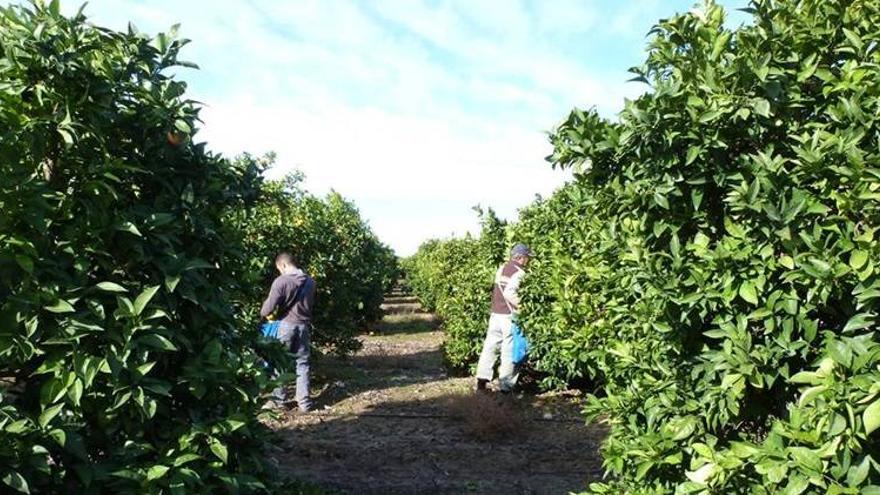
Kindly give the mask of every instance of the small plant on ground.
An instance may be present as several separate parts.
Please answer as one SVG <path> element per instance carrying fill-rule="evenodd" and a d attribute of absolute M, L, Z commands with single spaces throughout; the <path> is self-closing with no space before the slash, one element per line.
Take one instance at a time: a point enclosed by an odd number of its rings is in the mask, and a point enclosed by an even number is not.
<path fill-rule="evenodd" d="M 482 441 L 489 441 L 515 437 L 520 438 L 525 434 L 525 423 L 515 405 L 512 398 L 491 394 L 475 394 L 471 392 L 454 394 L 446 398 L 446 408 L 450 414 L 463 422 L 464 432 Z"/>

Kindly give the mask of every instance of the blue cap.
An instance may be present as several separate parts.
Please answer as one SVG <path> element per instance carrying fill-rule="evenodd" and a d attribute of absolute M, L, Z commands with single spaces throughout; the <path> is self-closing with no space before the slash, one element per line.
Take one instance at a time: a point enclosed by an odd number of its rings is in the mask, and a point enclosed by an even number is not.
<path fill-rule="evenodd" d="M 516 243 L 511 250 L 511 257 L 521 256 L 530 257 L 534 257 L 535 253 L 531 250 L 526 245 L 521 243 Z"/>

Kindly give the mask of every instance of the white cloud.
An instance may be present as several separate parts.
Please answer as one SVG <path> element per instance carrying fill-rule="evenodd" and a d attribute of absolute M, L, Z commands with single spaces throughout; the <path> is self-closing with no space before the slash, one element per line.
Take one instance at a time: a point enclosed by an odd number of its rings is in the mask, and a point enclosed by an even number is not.
<path fill-rule="evenodd" d="M 637 51 L 650 24 L 639 16 L 640 8 L 657 6 L 656 0 L 616 8 L 599 0 L 512 1 L 464 1 L 378 0 L 374 2 L 315 0 L 246 2 L 239 0 L 177 2 L 170 0 L 94 0 L 86 11 L 99 23 L 122 29 L 130 18 L 144 31 L 156 32 L 182 21 L 181 34 L 195 41 L 183 56 L 200 64 L 202 72 L 184 72 L 194 98 L 208 103 L 202 114 L 206 125 L 198 137 L 224 153 L 277 151 L 278 163 L 272 177 L 298 167 L 307 174 L 307 186 L 318 194 L 334 188 L 356 202 L 380 236 L 403 254 L 411 253 L 424 238 L 475 229 L 477 223 L 473 205 L 491 206 L 509 218 L 537 194 L 547 194 L 564 181 L 566 174 L 552 170 L 543 158 L 550 152 L 545 133 L 574 106 L 595 106 L 608 117 L 620 109 L 624 98 L 637 96 L 645 88 L 624 82 L 628 75 L 621 69 L 640 61 L 617 61 L 596 46 L 624 54 Z M 579 54 L 578 49 L 601 57 L 593 60 Z"/>
<path fill-rule="evenodd" d="M 602 19 L 601 9 L 597 5 L 595 1 L 585 0 L 555 0 L 551 1 L 539 2 L 534 5 L 536 18 L 540 31 L 547 35 L 573 35 L 582 34 L 597 28 Z"/>

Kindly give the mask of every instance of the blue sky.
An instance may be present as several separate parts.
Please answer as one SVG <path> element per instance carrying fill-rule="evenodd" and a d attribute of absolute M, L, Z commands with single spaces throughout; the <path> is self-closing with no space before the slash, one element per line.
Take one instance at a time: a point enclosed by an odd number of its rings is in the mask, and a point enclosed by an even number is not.
<path fill-rule="evenodd" d="M 201 65 L 201 71 L 180 70 L 180 77 L 189 82 L 190 97 L 206 103 L 202 116 L 206 124 L 197 137 L 224 154 L 278 152 L 278 163 L 271 177 L 296 168 L 305 172 L 307 188 L 319 194 L 334 189 L 354 200 L 379 236 L 402 255 L 412 254 L 422 240 L 473 230 L 477 225 L 473 205 L 491 206 L 510 219 L 537 194 L 548 195 L 568 177 L 543 161 L 550 150 L 545 134 L 574 107 L 597 107 L 602 114 L 613 118 L 627 98 L 638 96 L 646 87 L 628 81 L 627 68 L 643 62 L 647 32 L 658 19 L 692 8 L 692 1 L 518 0 L 376 0 L 372 1 L 240 0 L 91 0 L 86 11 L 94 23 L 122 30 L 130 20 L 142 31 L 156 33 L 180 22 L 182 36 L 194 40 L 182 57 Z M 730 9 L 745 6 L 746 0 L 720 2 Z M 63 8 L 73 12 L 80 3 L 67 2 Z M 743 14 L 733 14 L 731 23 L 744 22 Z"/>

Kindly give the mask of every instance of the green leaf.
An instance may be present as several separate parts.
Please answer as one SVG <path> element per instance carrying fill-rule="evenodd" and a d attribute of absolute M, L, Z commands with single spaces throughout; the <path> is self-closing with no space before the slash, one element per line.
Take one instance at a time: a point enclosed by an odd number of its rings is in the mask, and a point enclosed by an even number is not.
<path fill-rule="evenodd" d="M 659 332 L 663 333 L 667 333 L 672 331 L 672 327 L 667 323 L 663 322 L 653 322 L 652 324 L 653 328 Z"/>
<path fill-rule="evenodd" d="M 770 117 L 770 104 L 767 100 L 762 98 L 759 98 L 754 101 L 753 108 L 754 113 L 763 117 Z"/>
<path fill-rule="evenodd" d="M 744 375 L 737 373 L 731 373 L 724 375 L 721 385 L 721 389 L 727 389 L 735 385 L 744 381 Z"/>
<path fill-rule="evenodd" d="M 75 308 L 67 301 L 60 298 L 56 303 L 50 306 L 46 306 L 44 309 L 51 312 L 60 314 L 61 313 L 70 313 L 75 312 Z"/>
<path fill-rule="evenodd" d="M 170 469 L 168 466 L 160 465 L 155 465 L 150 467 L 147 473 L 147 480 L 151 481 L 162 478 Z"/>
<path fill-rule="evenodd" d="M 847 484 L 852 487 L 858 487 L 866 480 L 869 474 L 872 459 L 870 455 L 866 455 L 862 461 L 858 466 L 852 465 L 849 470 L 847 476 Z"/>
<path fill-rule="evenodd" d="M 865 251 L 856 249 L 858 250 L 852 250 L 849 261 L 849 265 L 855 270 L 860 270 L 866 263 L 868 259 L 868 253 Z"/>
<path fill-rule="evenodd" d="M 12 471 L 4 476 L 3 481 L 6 485 L 17 491 L 21 493 L 30 494 L 29 487 L 27 482 L 17 471 Z"/>
<path fill-rule="evenodd" d="M 801 475 L 796 475 L 789 479 L 789 482 L 786 486 L 780 493 L 780 495 L 799 495 L 807 489 L 809 485 L 809 481 Z"/>
<path fill-rule="evenodd" d="M 798 403 L 799 407 L 803 407 L 814 399 L 821 394 L 827 390 L 827 386 L 821 385 L 817 386 L 810 387 L 803 392 Z"/>
<path fill-rule="evenodd" d="M 83 384 L 81 380 L 77 378 L 73 383 L 67 390 L 67 394 L 73 404 L 78 407 L 80 403 L 83 392 Z"/>
<path fill-rule="evenodd" d="M 168 351 L 176 351 L 177 348 L 170 340 L 163 336 L 158 334 L 149 334 L 139 338 L 138 342 L 153 348 Z"/>
<path fill-rule="evenodd" d="M 730 235 L 736 238 L 741 238 L 745 237 L 745 231 L 736 223 L 729 217 L 725 217 L 724 221 L 725 229 Z"/>
<path fill-rule="evenodd" d="M 815 53 L 813 53 L 804 61 L 801 69 L 798 73 L 797 79 L 799 83 L 805 81 L 808 79 L 815 73 L 818 67 L 819 60 Z"/>
<path fill-rule="evenodd" d="M 25 419 L 21 419 L 11 423 L 5 427 L 5 431 L 12 434 L 18 434 L 24 432 L 28 428 L 29 424 L 29 420 Z"/>
<path fill-rule="evenodd" d="M 146 399 L 145 403 L 142 408 L 145 414 L 149 418 L 153 418 L 155 415 L 158 407 L 156 400 L 152 399 Z"/>
<path fill-rule="evenodd" d="M 755 287 L 750 281 L 745 281 L 740 285 L 739 290 L 739 294 L 742 299 L 749 303 L 753 305 L 758 305 L 758 299 Z"/>
<path fill-rule="evenodd" d="M 132 222 L 126 221 L 121 224 L 116 229 L 125 232 L 127 232 L 139 237 L 144 237 L 139 230 Z"/>
<path fill-rule="evenodd" d="M 710 56 L 710 60 L 716 60 L 724 49 L 727 48 L 729 41 L 731 37 L 731 32 L 725 31 L 718 35 L 714 43 L 712 52 Z"/>
<path fill-rule="evenodd" d="M 669 209 L 669 204 L 667 199 L 665 195 L 664 195 L 659 192 L 655 192 L 654 195 L 654 199 L 657 204 L 665 209 Z"/>
<path fill-rule="evenodd" d="M 137 473 L 130 469 L 119 469 L 121 470 L 114 471 L 110 473 L 112 477 L 113 476 L 137 482 L 141 482 L 141 476 Z"/>
<path fill-rule="evenodd" d="M 789 447 L 789 451 L 796 462 L 804 468 L 818 473 L 822 473 L 823 465 L 821 459 L 817 451 L 804 447 Z"/>
<path fill-rule="evenodd" d="M 97 283 L 97 287 L 102 290 L 108 292 L 124 293 L 129 291 L 122 286 L 113 282 L 106 281 L 104 282 Z"/>
<path fill-rule="evenodd" d="M 55 429 L 49 432 L 49 436 L 54 439 L 59 446 L 64 447 L 66 443 L 66 432 L 61 429 Z"/>
<path fill-rule="evenodd" d="M 65 380 L 60 377 L 52 377 L 43 384 L 40 389 L 40 405 L 47 406 L 53 404 L 63 397 L 66 391 L 66 387 Z"/>
<path fill-rule="evenodd" d="M 702 151 L 702 146 L 691 146 L 688 150 L 685 165 L 689 165 L 693 163 Z"/>
<path fill-rule="evenodd" d="M 694 210 L 697 211 L 699 210 L 702 203 L 703 198 L 704 194 L 702 190 L 694 189 L 691 193 L 691 197 Z"/>
<path fill-rule="evenodd" d="M 175 122 L 175 128 L 179 131 L 184 134 L 189 134 L 193 131 L 191 127 L 184 119 L 177 119 Z"/>
<path fill-rule="evenodd" d="M 654 467 L 654 462 L 649 461 L 645 461 L 639 463 L 636 469 L 635 476 L 635 480 L 642 480 L 652 467 Z"/>
<path fill-rule="evenodd" d="M 814 385 L 820 383 L 822 377 L 818 374 L 814 372 L 805 371 L 801 371 L 790 377 L 789 380 L 790 383 L 801 384 L 809 384 Z"/>
<path fill-rule="evenodd" d="M 873 323 L 873 315 L 868 313 L 861 313 L 855 315 L 849 319 L 843 329 L 843 332 L 849 332 L 866 328 L 870 327 Z"/>
<path fill-rule="evenodd" d="M 869 435 L 880 427 L 880 399 L 873 402 L 863 413 L 863 421 L 866 434 Z"/>
<path fill-rule="evenodd" d="M 696 428 L 696 420 L 690 417 L 688 418 L 683 418 L 671 424 L 670 426 L 674 434 L 673 441 L 680 441 L 684 440 L 692 435 Z"/>
<path fill-rule="evenodd" d="M 118 311 L 125 315 L 130 316 L 134 315 L 134 306 L 132 302 L 126 297 L 121 296 L 117 296 L 117 301 Z"/>
<path fill-rule="evenodd" d="M 33 274 L 34 265 L 33 261 L 30 257 L 22 255 L 16 255 L 15 259 L 19 266 L 29 274 Z"/>
<path fill-rule="evenodd" d="M 45 428 L 61 411 L 64 405 L 63 403 L 59 403 L 46 409 L 40 416 L 38 420 L 39 425 Z"/>
<path fill-rule="evenodd" d="M 133 304 L 133 314 L 137 316 L 141 314 L 147 305 L 154 296 L 160 287 L 157 285 L 146 288 L 136 299 Z"/>
<path fill-rule="evenodd" d="M 61 137 L 66 146 L 71 146 L 74 142 L 73 134 L 67 129 L 60 127 L 56 129 L 58 133 Z"/>
<path fill-rule="evenodd" d="M 211 441 L 209 447 L 212 453 L 220 459 L 224 464 L 228 464 L 228 454 L 226 446 L 222 444 L 219 440 L 213 439 L 215 440 Z"/>
<path fill-rule="evenodd" d="M 785 267 L 791 270 L 795 268 L 795 266 L 793 258 L 787 255 L 782 255 L 779 259 L 780 264 Z"/>
<path fill-rule="evenodd" d="M 844 27 L 843 30 L 844 34 L 847 39 L 857 50 L 861 51 L 864 45 L 862 40 L 857 33 L 849 29 Z"/>
<path fill-rule="evenodd" d="M 183 270 L 186 271 L 190 270 L 207 269 L 215 269 L 216 266 L 202 259 L 197 258 L 188 262 L 185 266 Z"/>
<path fill-rule="evenodd" d="M 200 455 L 192 453 L 187 453 L 179 456 L 175 459 L 173 465 L 176 467 L 178 467 L 193 461 L 196 460 L 203 459 Z"/>
<path fill-rule="evenodd" d="M 165 284 L 166 288 L 169 293 L 173 293 L 178 285 L 181 279 L 181 275 L 177 275 L 173 276 L 166 276 L 165 280 Z"/>
<path fill-rule="evenodd" d="M 155 365 L 156 363 L 157 362 L 153 361 L 141 365 L 136 368 L 137 373 L 141 376 L 144 376 L 148 374 L 152 369 Z"/>
<path fill-rule="evenodd" d="M 717 465 L 711 462 L 706 464 L 694 471 L 689 471 L 685 473 L 687 478 L 693 482 L 703 485 L 706 485 L 710 479 L 714 476 L 717 471 Z"/>
<path fill-rule="evenodd" d="M 229 419 L 224 422 L 224 424 L 228 429 L 228 431 L 233 432 L 245 426 L 247 422 L 241 420 L 233 419 Z"/>
<path fill-rule="evenodd" d="M 723 113 L 721 110 L 715 109 L 714 110 L 710 109 L 703 113 L 700 117 L 698 121 L 702 124 L 710 122 L 716 119 Z"/>

